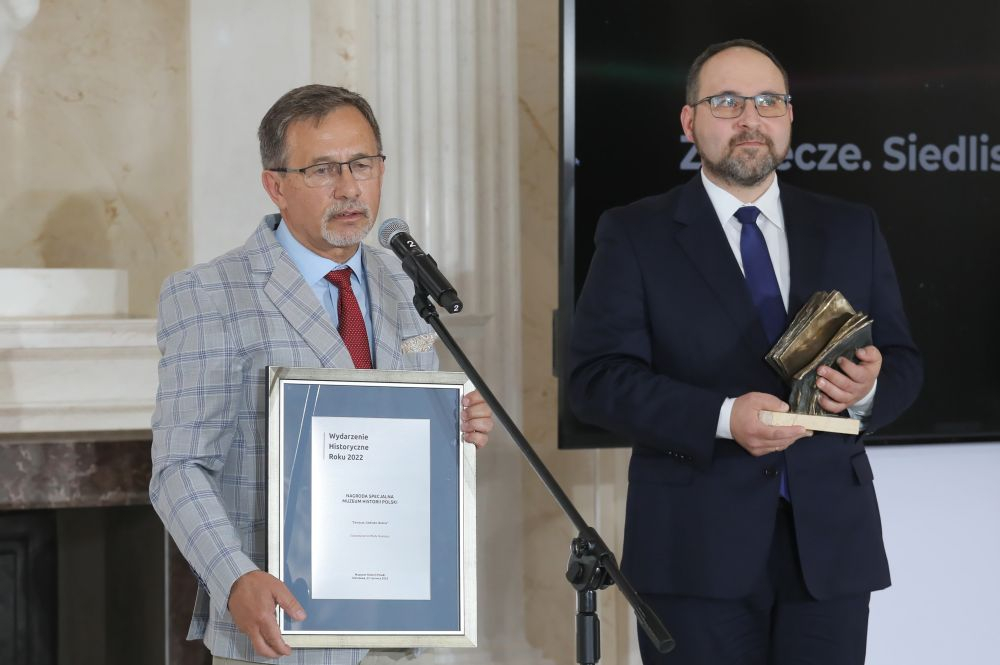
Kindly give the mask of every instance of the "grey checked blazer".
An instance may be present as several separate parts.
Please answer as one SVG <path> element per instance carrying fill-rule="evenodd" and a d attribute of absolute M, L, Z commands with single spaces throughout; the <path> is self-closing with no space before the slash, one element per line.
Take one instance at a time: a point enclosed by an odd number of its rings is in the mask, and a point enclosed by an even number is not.
<path fill-rule="evenodd" d="M 188 638 L 200 638 L 215 655 L 258 662 L 274 662 L 254 654 L 248 638 L 237 630 L 227 609 L 229 589 L 239 576 L 264 567 L 266 539 L 265 514 L 266 480 L 266 366 L 354 368 L 351 357 L 329 317 L 273 234 L 281 217 L 270 214 L 243 246 L 211 261 L 174 274 L 163 285 L 159 303 L 158 342 L 162 355 L 153 424 L 151 502 L 201 582 Z M 412 306 L 413 285 L 391 252 L 362 244 L 362 254 L 368 283 L 376 368 L 435 370 L 439 364 L 434 350 L 403 353 L 404 340 L 431 332 Z M 298 650 L 280 663 L 356 663 L 365 652 L 352 650 Z"/>

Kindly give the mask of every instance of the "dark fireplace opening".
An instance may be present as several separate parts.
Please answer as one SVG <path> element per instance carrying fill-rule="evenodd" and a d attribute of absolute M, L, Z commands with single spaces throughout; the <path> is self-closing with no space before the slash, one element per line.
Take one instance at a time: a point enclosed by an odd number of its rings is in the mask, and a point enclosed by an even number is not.
<path fill-rule="evenodd" d="M 149 438 L 102 433 L 92 437 L 41 435 L 0 438 L 0 665 L 207 665 L 212 659 L 201 643 L 185 641 L 195 595 L 196 580 L 147 500 L 150 466 Z"/>
<path fill-rule="evenodd" d="M 164 665 L 166 638 L 165 537 L 162 525 L 150 506 L 123 506 L 99 508 L 73 508 L 8 512 L 0 515 L 0 663 L 15 665 L 127 665 L 137 663 Z"/>

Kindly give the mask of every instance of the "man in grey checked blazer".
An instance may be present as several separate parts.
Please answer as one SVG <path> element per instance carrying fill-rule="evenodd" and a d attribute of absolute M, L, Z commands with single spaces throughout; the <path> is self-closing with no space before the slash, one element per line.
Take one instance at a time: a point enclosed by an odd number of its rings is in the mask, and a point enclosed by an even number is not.
<path fill-rule="evenodd" d="M 306 267 L 327 262 L 331 270 L 346 265 L 354 268 L 352 283 L 365 317 L 373 365 L 380 369 L 435 370 L 439 362 L 432 347 L 433 335 L 412 306 L 413 285 L 392 253 L 361 243 L 377 218 L 384 161 L 378 125 L 365 99 L 341 88 L 313 85 L 289 91 L 266 113 L 259 130 L 264 186 L 281 213 L 266 216 L 242 247 L 167 278 L 160 295 L 158 341 L 162 355 L 153 427 L 151 502 L 200 581 L 188 639 L 202 638 L 218 662 L 255 662 L 357 664 L 365 654 L 362 650 L 290 649 L 281 638 L 273 613 L 277 603 L 297 619 L 304 611 L 286 587 L 265 571 L 266 366 L 354 368 L 354 364 L 333 320 L 337 315 L 323 290 L 333 288 L 323 280 L 305 279 Z M 463 420 L 466 441 L 483 446 L 493 425 L 491 413 L 477 392 L 465 397 Z"/>

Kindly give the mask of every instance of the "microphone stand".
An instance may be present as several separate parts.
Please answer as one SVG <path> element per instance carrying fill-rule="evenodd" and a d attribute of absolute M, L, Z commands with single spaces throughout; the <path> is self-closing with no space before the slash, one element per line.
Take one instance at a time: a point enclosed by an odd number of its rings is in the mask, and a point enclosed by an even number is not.
<path fill-rule="evenodd" d="M 415 289 L 413 303 L 418 313 L 432 328 L 493 411 L 495 418 L 502 424 L 534 471 L 576 528 L 579 535 L 572 540 L 566 578 L 577 592 L 576 632 L 577 662 L 581 665 L 596 665 L 600 658 L 600 623 L 597 614 L 597 592 L 614 583 L 633 609 L 639 624 L 659 652 L 666 653 L 674 648 L 675 642 L 653 611 L 640 597 L 620 570 L 613 554 L 595 529 L 588 525 L 562 489 L 442 322 L 425 288 L 414 279 Z"/>

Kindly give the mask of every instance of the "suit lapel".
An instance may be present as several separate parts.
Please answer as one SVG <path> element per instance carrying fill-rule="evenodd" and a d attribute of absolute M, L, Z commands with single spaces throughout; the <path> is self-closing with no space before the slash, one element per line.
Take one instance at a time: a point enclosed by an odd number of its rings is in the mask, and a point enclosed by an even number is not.
<path fill-rule="evenodd" d="M 263 273 L 265 295 L 317 356 L 322 367 L 353 368 L 353 361 L 339 334 L 313 292 L 275 238 L 268 217 L 248 243 L 248 257 L 253 273 Z"/>
<path fill-rule="evenodd" d="M 686 185 L 677 208 L 676 222 L 682 226 L 676 234 L 677 240 L 735 324 L 737 330 L 747 332 L 742 336 L 754 352 L 770 348 L 757 311 L 753 303 L 744 278 L 709 198 L 698 175 Z"/>
<path fill-rule="evenodd" d="M 823 255 L 827 240 L 821 227 L 815 223 L 815 211 L 810 211 L 808 204 L 793 187 L 781 187 L 781 200 L 789 249 L 790 270 L 789 313 L 793 317 L 814 293 L 822 288 Z"/>
<path fill-rule="evenodd" d="M 375 352 L 374 367 L 381 369 L 398 369 L 402 367 L 400 327 L 398 323 L 398 306 L 402 301 L 403 294 L 389 269 L 372 249 L 362 244 L 362 259 L 364 263 L 367 280 L 369 301 Z"/>

